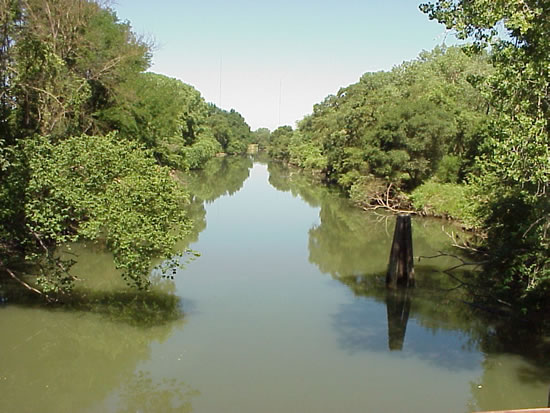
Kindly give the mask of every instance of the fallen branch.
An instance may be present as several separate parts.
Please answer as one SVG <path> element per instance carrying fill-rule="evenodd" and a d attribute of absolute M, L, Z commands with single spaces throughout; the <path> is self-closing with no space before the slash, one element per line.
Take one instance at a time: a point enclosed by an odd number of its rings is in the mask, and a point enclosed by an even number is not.
<path fill-rule="evenodd" d="M 39 295 L 47 300 L 48 302 L 52 302 L 51 298 L 39 290 L 33 287 L 24 281 L 19 278 L 15 273 L 5 266 L 4 265 L 2 261 L 0 261 L 0 267 L 2 267 L 8 274 L 13 279 L 18 283 L 30 291 Z"/>
<path fill-rule="evenodd" d="M 474 269 L 479 266 L 488 263 L 488 261 L 468 262 L 461 257 L 454 254 L 446 253 L 439 251 L 438 250 L 438 254 L 433 256 L 417 256 L 419 263 L 422 258 L 429 259 L 437 258 L 442 257 L 449 257 L 454 258 L 462 262 L 461 264 L 451 267 L 442 272 L 448 272 L 464 266 L 474 266 Z"/>
<path fill-rule="evenodd" d="M 391 190 L 394 183 L 390 183 L 383 194 L 377 194 L 371 198 L 376 203 L 373 205 L 369 205 L 361 207 L 367 211 L 374 211 L 378 209 L 383 209 L 388 210 L 395 213 L 402 214 L 410 214 L 415 215 L 419 213 L 414 210 L 405 210 L 399 208 L 399 202 L 394 202 L 390 197 Z"/>
<path fill-rule="evenodd" d="M 483 251 L 479 249 L 472 246 L 466 241 L 461 240 L 459 236 L 452 231 L 450 232 L 452 233 L 447 232 L 443 226 L 442 225 L 442 230 L 452 241 L 452 246 L 456 248 L 472 252 L 486 256 L 488 255 Z"/>
<path fill-rule="evenodd" d="M 419 262 L 420 262 L 422 258 L 428 259 L 432 259 L 442 257 L 449 257 L 454 258 L 462 262 L 459 264 L 441 271 L 446 274 L 458 282 L 462 285 L 467 286 L 471 288 L 474 286 L 473 285 L 459 278 L 451 272 L 459 268 L 469 266 L 473 266 L 474 271 L 478 267 L 488 262 L 488 261 L 473 262 L 469 262 L 465 261 L 462 257 L 452 254 L 446 253 L 439 251 L 438 255 L 430 256 L 421 256 L 417 257 Z"/>

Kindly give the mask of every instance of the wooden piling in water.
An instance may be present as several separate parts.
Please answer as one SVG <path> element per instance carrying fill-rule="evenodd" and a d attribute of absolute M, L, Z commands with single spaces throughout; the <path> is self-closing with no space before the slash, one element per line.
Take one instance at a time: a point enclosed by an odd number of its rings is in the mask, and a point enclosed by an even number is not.
<path fill-rule="evenodd" d="M 393 240 L 386 279 L 386 285 L 391 288 L 395 288 L 398 286 L 410 287 L 414 286 L 414 274 L 413 251 L 412 236 L 411 215 L 398 215 L 396 221 Z"/>

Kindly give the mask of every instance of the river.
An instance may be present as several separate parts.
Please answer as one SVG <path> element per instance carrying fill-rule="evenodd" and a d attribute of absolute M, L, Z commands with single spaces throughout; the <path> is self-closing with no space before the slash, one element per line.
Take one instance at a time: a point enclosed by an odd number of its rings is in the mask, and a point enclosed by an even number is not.
<path fill-rule="evenodd" d="M 100 245 L 75 245 L 70 252 L 79 256 L 73 271 L 85 280 L 74 303 L 56 309 L 20 301 L 0 289 L 0 327 L 2 334 L 0 358 L 0 412 L 181 412 L 212 413 L 457 412 L 546 406 L 550 381 L 547 341 L 534 341 L 472 312 L 458 280 L 467 279 L 469 273 L 456 271 L 449 275 L 441 271 L 460 263 L 451 256 L 415 262 L 416 289 L 389 293 L 383 285 L 393 229 L 393 218 L 354 209 L 337 191 L 318 184 L 310 177 L 279 164 L 244 158 L 214 159 L 205 170 L 182 177 L 193 195 L 189 211 L 196 223 L 194 231 L 179 247 L 196 250 L 202 255 L 166 277 L 154 271 L 155 292 L 136 295 L 122 286 L 109 256 Z M 446 232 L 457 230 L 443 221 L 413 218 L 414 256 L 432 256 L 452 249 Z M 175 258 L 187 262 L 187 254 Z"/>

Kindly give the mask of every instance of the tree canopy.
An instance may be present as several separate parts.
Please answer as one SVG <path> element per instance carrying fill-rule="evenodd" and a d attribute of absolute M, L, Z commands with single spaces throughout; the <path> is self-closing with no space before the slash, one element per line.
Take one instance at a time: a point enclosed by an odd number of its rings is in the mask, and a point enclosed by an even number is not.
<path fill-rule="evenodd" d="M 179 80 L 145 72 L 151 61 L 151 44 L 133 33 L 128 22 L 121 22 L 112 10 L 90 0 L 0 0 L 0 273 L 33 291 L 54 298 L 71 290 L 75 280 L 70 271 L 71 260 L 60 260 L 58 248 L 79 240 L 89 240 L 103 244 L 113 253 L 115 262 L 130 285 L 147 288 L 149 270 L 155 257 L 170 257 L 176 242 L 188 233 L 191 223 L 185 212 L 186 192 L 174 171 L 201 167 L 219 151 L 245 152 L 251 129 L 236 111 L 226 112 L 207 104 L 197 90 Z M 219 118 L 228 124 L 224 127 L 232 137 L 229 145 L 223 146 L 216 136 Z"/>
<path fill-rule="evenodd" d="M 550 309 L 550 253 L 550 198 L 548 194 L 550 187 L 550 64 L 550 3 L 545 0 L 509 0 L 494 2 L 485 0 L 427 2 L 420 6 L 422 10 L 454 31 L 459 38 L 471 40 L 470 53 L 489 48 L 494 71 L 480 82 L 479 86 L 493 108 L 491 119 L 481 153 L 477 160 L 479 174 L 472 176 L 472 181 L 483 200 L 478 211 L 483 220 L 483 227 L 487 234 L 486 246 L 490 259 L 485 271 L 486 283 L 499 298 L 519 307 L 525 313 L 537 312 L 542 315 Z"/>
<path fill-rule="evenodd" d="M 296 130 L 284 130 L 271 134 L 269 150 L 272 155 L 304 168 L 316 170 L 329 182 L 339 185 L 356 201 L 363 204 L 376 203 L 391 207 L 387 200 L 392 197 L 401 205 L 425 209 L 446 197 L 440 208 L 461 216 L 482 235 L 477 250 L 484 255 L 485 271 L 478 284 L 491 292 L 492 301 L 532 315 L 542 315 L 550 309 L 550 199 L 548 195 L 550 179 L 549 95 L 550 41 L 548 36 L 550 4 L 547 0 L 502 1 L 476 0 L 440 0 L 420 5 L 421 10 L 453 30 L 459 39 L 467 40 L 466 45 L 459 47 L 438 47 L 396 67 L 388 72 L 366 73 L 358 82 L 340 90 L 315 106 L 312 113 L 299 122 Z"/>
<path fill-rule="evenodd" d="M 293 134 L 282 139 L 271 138 L 271 154 L 303 167 L 324 171 L 329 181 L 338 184 L 348 191 L 363 184 L 366 178 L 372 177 L 386 180 L 401 188 L 412 189 L 434 175 L 443 181 L 459 181 L 472 168 L 472 160 L 482 138 L 481 130 L 486 120 L 487 102 L 471 84 L 471 79 L 490 71 L 489 65 L 485 56 L 468 57 L 460 49 L 439 47 L 430 52 L 423 52 L 415 61 L 403 63 L 389 72 L 365 73 L 358 82 L 340 90 L 313 107 L 313 113 L 302 120 Z"/>

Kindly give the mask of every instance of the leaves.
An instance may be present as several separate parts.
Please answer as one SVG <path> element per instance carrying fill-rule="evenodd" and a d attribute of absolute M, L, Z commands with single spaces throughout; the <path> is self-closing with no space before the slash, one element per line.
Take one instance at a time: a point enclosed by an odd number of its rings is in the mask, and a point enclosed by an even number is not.
<path fill-rule="evenodd" d="M 500 1 L 478 0 L 440 1 L 420 6 L 432 19 L 436 19 L 455 30 L 459 37 L 472 39 L 475 50 L 490 46 L 491 59 L 494 69 L 490 76 L 477 84 L 492 105 L 492 118 L 487 130 L 487 137 L 480 149 L 476 165 L 477 173 L 470 178 L 470 182 L 484 201 L 479 204 L 476 212 L 488 236 L 485 247 L 493 258 L 481 282 L 495 293 L 496 298 L 512 303 L 528 315 L 546 315 L 550 307 L 549 293 L 550 289 L 550 203 L 548 195 L 550 188 L 550 130 L 548 122 L 550 115 L 549 95 L 550 85 L 550 39 L 547 34 L 550 27 L 550 2 L 541 0 L 504 0 Z"/>
<path fill-rule="evenodd" d="M 362 76 L 359 82 L 342 89 L 335 95 L 328 96 L 322 103 L 315 105 L 313 114 L 303 119 L 294 133 L 279 130 L 272 133 L 269 150 L 272 156 L 284 159 L 299 166 L 314 169 L 322 169 L 326 174 L 328 180 L 336 183 L 348 191 L 365 176 L 386 179 L 401 188 L 412 189 L 434 175 L 445 156 L 473 156 L 482 137 L 481 127 L 484 123 L 487 103 L 481 94 L 473 88 L 469 81 L 472 76 L 479 78 L 488 74 L 489 66 L 485 56 L 470 57 L 457 48 L 440 48 L 421 53 L 417 60 L 404 63 L 389 72 L 368 73 Z M 464 178 L 469 162 L 460 162 L 454 173 L 455 180 Z"/>
<path fill-rule="evenodd" d="M 148 286 L 148 275 L 152 259 L 159 256 L 168 257 L 173 251 L 175 243 L 186 235 L 190 225 L 183 208 L 188 199 L 182 189 L 171 176 L 169 169 L 158 165 L 149 153 L 144 152 L 134 143 L 118 139 L 114 133 L 104 136 L 88 136 L 72 137 L 55 144 L 44 138 L 37 138 L 27 142 L 23 151 L 28 156 L 30 179 L 26 190 L 25 209 L 29 230 L 40 235 L 45 243 L 57 246 L 83 239 L 102 241 L 113 251 L 116 265 L 124 270 L 124 278 L 130 283 L 141 288 Z"/>

